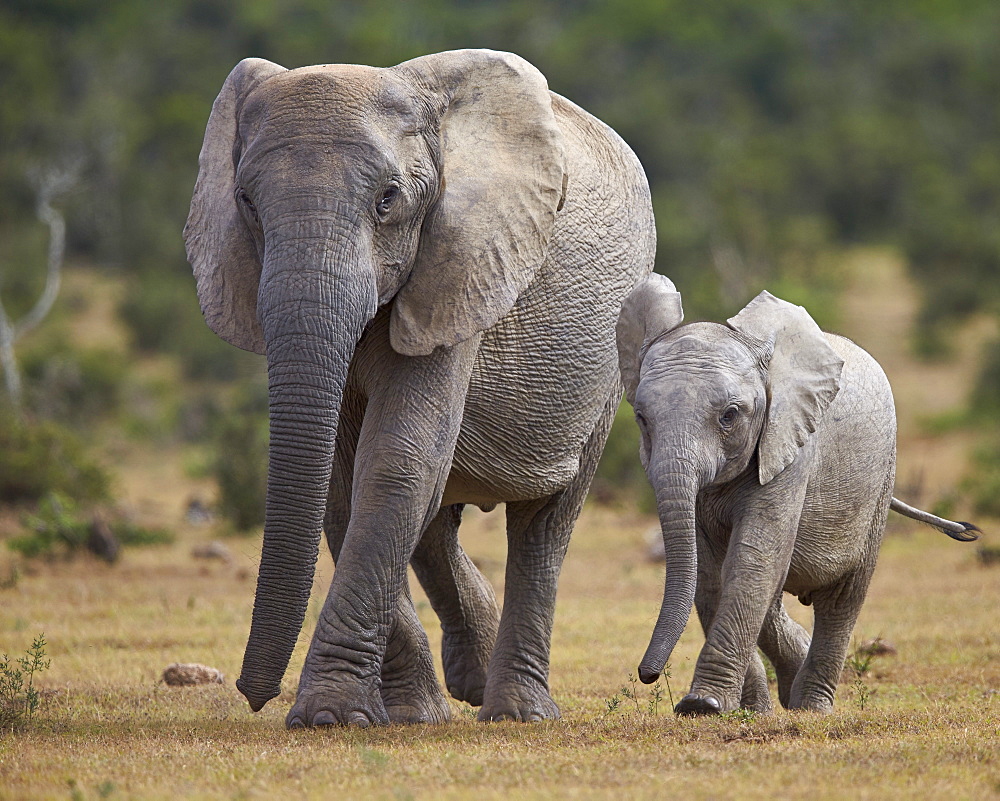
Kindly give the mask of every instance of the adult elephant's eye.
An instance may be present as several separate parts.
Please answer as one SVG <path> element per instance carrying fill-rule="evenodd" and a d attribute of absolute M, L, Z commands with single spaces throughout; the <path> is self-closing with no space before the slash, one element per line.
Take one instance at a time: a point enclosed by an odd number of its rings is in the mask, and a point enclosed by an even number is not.
<path fill-rule="evenodd" d="M 249 196 L 244 189 L 238 188 L 236 191 L 236 197 L 238 202 L 250 217 L 252 220 L 259 222 L 258 214 L 255 206 Z"/>
<path fill-rule="evenodd" d="M 399 194 L 399 189 L 398 185 L 394 183 L 390 183 L 384 189 L 376 206 L 376 210 L 380 217 L 387 215 L 393 204 Z"/>
<path fill-rule="evenodd" d="M 735 406 L 729 406 L 723 413 L 718 420 L 722 426 L 727 428 L 732 426 L 736 421 L 739 415 L 739 409 Z"/>

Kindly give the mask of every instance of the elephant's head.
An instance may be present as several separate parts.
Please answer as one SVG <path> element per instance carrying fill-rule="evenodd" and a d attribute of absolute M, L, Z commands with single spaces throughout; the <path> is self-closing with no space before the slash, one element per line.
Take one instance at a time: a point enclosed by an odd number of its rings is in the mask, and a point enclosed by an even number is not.
<path fill-rule="evenodd" d="M 839 390 L 842 361 L 805 310 L 763 292 L 725 325 L 704 322 L 684 325 L 680 297 L 668 279 L 654 274 L 636 287 L 624 303 L 617 328 L 620 369 L 641 433 L 641 459 L 655 492 L 666 554 L 667 572 L 661 613 L 639 671 L 641 680 L 652 683 L 660 674 L 687 622 L 694 598 L 697 570 L 695 532 L 696 499 L 701 489 L 736 479 L 755 463 L 758 484 L 766 485 L 792 463 Z"/>
<path fill-rule="evenodd" d="M 543 75 L 515 55 L 470 49 L 422 57 L 391 68 L 333 65 L 288 70 L 260 58 L 241 61 L 225 81 L 208 121 L 185 239 L 206 321 L 218 335 L 236 346 L 267 355 L 271 436 L 264 542 L 251 632 L 239 685 L 255 710 L 276 695 L 307 607 L 330 479 L 338 415 L 347 372 L 357 341 L 379 307 L 392 301 L 390 331 L 392 348 L 405 355 L 420 355 L 459 343 L 492 326 L 509 311 L 542 262 L 566 182 L 562 143 Z"/>

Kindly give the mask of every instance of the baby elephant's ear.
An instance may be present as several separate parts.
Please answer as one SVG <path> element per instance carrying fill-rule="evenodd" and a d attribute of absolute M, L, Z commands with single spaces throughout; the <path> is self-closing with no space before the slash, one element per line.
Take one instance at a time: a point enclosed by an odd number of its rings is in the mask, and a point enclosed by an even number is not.
<path fill-rule="evenodd" d="M 660 336 L 678 326 L 683 320 L 681 296 L 671 281 L 663 275 L 652 274 L 636 285 L 626 298 L 621 309 L 616 329 L 620 371 L 629 403 L 634 405 L 635 395 L 639 380 L 642 362 L 651 343 Z"/>
<path fill-rule="evenodd" d="M 758 447 L 759 479 L 763 486 L 792 462 L 810 434 L 814 432 L 839 390 L 843 361 L 830 345 L 826 337 L 805 309 L 782 300 L 764 291 L 734 317 L 728 320 L 730 327 L 744 334 L 774 346 L 768 369 L 768 408 Z"/>

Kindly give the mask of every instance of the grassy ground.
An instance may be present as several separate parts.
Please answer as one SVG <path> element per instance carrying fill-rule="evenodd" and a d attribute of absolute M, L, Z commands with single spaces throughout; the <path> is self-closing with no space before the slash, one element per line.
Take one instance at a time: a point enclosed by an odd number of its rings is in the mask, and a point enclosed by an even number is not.
<path fill-rule="evenodd" d="M 553 644 L 552 688 L 564 721 L 534 726 L 476 724 L 469 707 L 454 703 L 454 722 L 446 726 L 286 732 L 282 725 L 306 645 L 303 634 L 281 696 L 254 716 L 234 687 L 250 615 L 257 539 L 227 541 L 235 556 L 230 563 L 196 561 L 188 551 L 206 533 L 190 529 L 176 545 L 132 551 L 117 568 L 88 561 L 41 566 L 0 593 L 0 627 L 4 651 L 20 652 L 44 629 L 53 666 L 41 678 L 44 704 L 28 731 L 0 738 L 0 798 L 70 797 L 324 797 L 334 792 L 381 798 L 444 798 L 653 797 L 666 792 L 694 797 L 981 798 L 1000 793 L 1000 642 L 996 626 L 1000 570 L 979 565 L 974 546 L 958 544 L 933 531 L 899 527 L 888 540 L 856 634 L 859 640 L 881 635 L 899 653 L 875 659 L 863 677 L 844 675 L 834 715 L 784 713 L 752 719 L 678 720 L 671 715 L 667 687 L 661 700 L 640 684 L 635 702 L 622 695 L 650 633 L 661 589 L 662 567 L 645 561 L 645 536 L 651 521 L 622 512 L 587 508 L 564 569 Z M 467 545 L 494 579 L 502 569 L 501 518 L 477 513 L 468 515 Z M 164 667 L 174 661 L 199 661 L 221 669 L 228 677 L 225 685 L 171 689 L 157 682 Z M 676 698 L 688 685 L 701 637 L 691 626 L 674 654 L 669 691 Z M 322 561 L 307 630 L 311 629 L 333 567 Z M 418 603 L 436 649 L 436 625 L 425 601 Z M 808 612 L 789 599 L 793 614 L 807 623 Z"/>
<path fill-rule="evenodd" d="M 587 506 L 575 533 L 562 577 L 554 634 L 551 684 L 564 720 L 535 726 L 476 724 L 471 708 L 454 702 L 449 726 L 286 732 L 282 723 L 332 569 L 328 556 L 320 561 L 312 605 L 281 696 L 254 716 L 234 687 L 248 630 L 260 538 L 225 539 L 230 561 L 195 559 L 191 549 L 220 535 L 218 531 L 184 522 L 185 500 L 212 492 L 206 482 L 185 476 L 187 453 L 137 447 L 115 440 L 110 449 L 119 468 L 119 491 L 142 522 L 176 530 L 174 545 L 129 550 L 114 568 L 89 559 L 24 565 L 19 579 L 9 581 L 11 557 L 0 548 L 0 650 L 16 657 L 44 631 L 52 667 L 39 677 L 44 702 L 31 726 L 17 734 L 0 733 L 0 798 L 262 798 L 352 796 L 395 799 L 606 798 L 1000 798 L 1000 567 L 979 564 L 976 548 L 895 519 L 855 636 L 858 642 L 880 636 L 894 645 L 897 655 L 876 658 L 861 676 L 846 673 L 832 716 L 779 712 L 769 717 L 679 721 L 670 714 L 670 700 L 685 692 L 702 638 L 693 624 L 673 655 L 672 676 L 660 698 L 640 684 L 631 700 L 632 675 L 651 632 L 662 589 L 662 566 L 646 561 L 646 536 L 656 521 L 630 510 Z M 972 330 L 947 364 L 914 364 L 905 343 L 915 301 L 889 255 L 866 253 L 852 264 L 839 328 L 880 358 L 895 388 L 900 416 L 900 492 L 908 499 L 928 507 L 955 494 L 972 434 L 929 430 L 921 419 L 960 408 L 982 331 Z M 463 543 L 501 592 L 505 551 L 502 509 L 487 515 L 472 509 L 463 526 Z M 203 662 L 225 672 L 226 684 L 195 688 L 169 688 L 159 682 L 164 667 L 175 661 Z M 416 593 L 419 610 L 436 651 L 440 633 L 428 604 Z M 787 598 L 790 613 L 808 625 L 810 612 Z M 83 340 L 102 331 L 99 319 L 78 332 Z M 980 520 L 993 546 L 1000 523 Z"/>

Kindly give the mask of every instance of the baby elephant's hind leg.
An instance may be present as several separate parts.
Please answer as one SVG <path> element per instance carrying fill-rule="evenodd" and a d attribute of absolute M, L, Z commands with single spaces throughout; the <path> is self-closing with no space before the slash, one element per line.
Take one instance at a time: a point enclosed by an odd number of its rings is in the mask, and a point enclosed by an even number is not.
<path fill-rule="evenodd" d="M 763 624 L 758 644 L 774 668 L 777 680 L 779 701 L 786 709 L 790 705 L 792 685 L 804 662 L 810 645 L 810 635 L 803 627 L 789 617 L 782 601 L 782 593 L 778 593 L 775 598 Z"/>
<path fill-rule="evenodd" d="M 836 688 L 842 674 L 851 636 L 865 597 L 872 571 L 869 567 L 862 567 L 839 584 L 812 593 L 814 620 L 812 640 L 807 655 L 792 684 L 788 706 L 793 709 L 805 709 L 827 713 L 833 709 Z"/>

